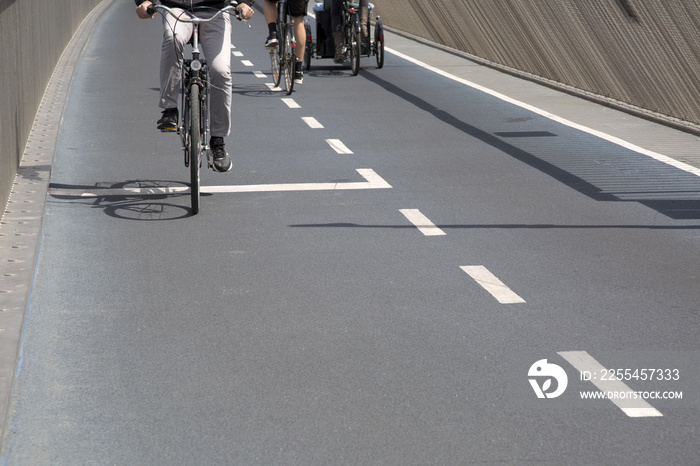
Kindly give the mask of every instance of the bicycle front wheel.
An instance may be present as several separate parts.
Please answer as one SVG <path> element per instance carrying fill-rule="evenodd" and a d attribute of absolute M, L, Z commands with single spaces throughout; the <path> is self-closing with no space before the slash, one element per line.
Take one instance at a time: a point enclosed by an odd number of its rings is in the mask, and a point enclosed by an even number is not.
<path fill-rule="evenodd" d="M 352 27 L 350 37 L 350 42 L 348 46 L 350 50 L 350 56 L 352 76 L 356 76 L 360 70 L 361 41 L 360 24 L 355 15 Z"/>
<path fill-rule="evenodd" d="M 282 50 L 284 55 L 282 58 L 284 65 L 284 77 L 286 90 L 286 94 L 289 95 L 292 93 L 294 84 L 294 69 L 296 61 L 292 39 L 293 37 L 292 23 L 285 23 L 283 39 L 284 42 Z"/>
<path fill-rule="evenodd" d="M 193 84 L 190 89 L 189 100 L 190 111 L 189 112 L 189 150 L 190 154 L 191 200 L 192 214 L 198 214 L 200 207 L 200 170 L 202 155 L 202 149 L 200 119 L 200 89 L 197 84 Z"/>

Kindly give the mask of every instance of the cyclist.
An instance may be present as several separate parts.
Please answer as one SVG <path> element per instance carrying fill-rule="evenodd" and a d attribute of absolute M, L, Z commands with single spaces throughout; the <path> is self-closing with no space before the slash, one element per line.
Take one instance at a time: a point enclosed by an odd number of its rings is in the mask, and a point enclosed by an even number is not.
<path fill-rule="evenodd" d="M 210 110 L 211 132 L 210 147 L 212 152 L 214 168 L 221 173 L 231 169 L 232 162 L 225 149 L 224 138 L 230 134 L 232 85 L 231 68 L 231 30 L 230 15 L 226 14 L 213 21 L 201 25 L 200 34 L 201 47 L 208 60 L 211 79 L 211 101 Z M 183 49 L 192 36 L 192 24 L 177 21 L 169 15 L 164 15 L 163 20 L 163 37 L 160 64 L 160 98 L 159 107 L 163 109 L 162 115 L 157 124 L 157 128 L 167 132 L 177 130 L 178 115 L 177 104 L 180 91 L 181 69 L 183 58 Z M 161 0 L 165 6 L 181 10 L 183 15 L 207 7 L 221 9 L 228 3 L 222 0 Z M 147 8 L 153 3 L 149 0 L 135 0 L 137 17 L 144 19 L 154 18 L 156 14 L 149 14 Z M 250 19 L 254 13 L 251 7 L 253 0 L 239 0 L 240 15 L 244 19 Z"/>
<path fill-rule="evenodd" d="M 332 0 L 331 5 L 331 26 L 333 39 L 335 46 L 335 52 L 334 63 L 344 63 L 344 52 L 345 40 L 343 32 L 342 15 L 342 11 L 344 7 L 345 0 Z M 369 14 L 369 0 L 359 0 L 359 14 L 361 29 L 361 40 L 363 49 L 363 53 L 367 53 L 367 49 L 369 44 L 369 32 L 368 28 Z"/>
<path fill-rule="evenodd" d="M 295 53 L 296 59 L 294 77 L 295 83 L 302 83 L 303 79 L 303 71 L 302 67 L 305 50 L 306 40 L 306 33 L 304 25 L 304 16 L 306 15 L 308 0 L 287 0 L 289 10 L 293 25 L 295 42 Z M 278 38 L 277 23 L 277 1 L 273 0 L 264 0 L 264 5 L 263 12 L 269 28 L 269 34 L 265 43 L 265 47 L 272 48 L 277 46 L 279 42 Z"/>

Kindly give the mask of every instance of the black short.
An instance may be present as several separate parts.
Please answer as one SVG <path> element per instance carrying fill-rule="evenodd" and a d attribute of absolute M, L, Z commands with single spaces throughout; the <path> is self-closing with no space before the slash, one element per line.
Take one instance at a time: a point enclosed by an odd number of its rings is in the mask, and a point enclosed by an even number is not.
<path fill-rule="evenodd" d="M 290 14 L 293 18 L 294 17 L 306 16 L 308 0 L 288 0 L 288 6 Z"/>

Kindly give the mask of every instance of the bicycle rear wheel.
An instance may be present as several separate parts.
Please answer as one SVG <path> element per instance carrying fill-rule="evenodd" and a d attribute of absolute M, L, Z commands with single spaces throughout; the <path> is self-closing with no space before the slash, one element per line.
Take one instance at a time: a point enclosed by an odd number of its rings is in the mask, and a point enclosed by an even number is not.
<path fill-rule="evenodd" d="M 200 107 L 200 89 L 197 84 L 193 84 L 190 89 L 189 100 L 190 111 L 189 112 L 189 132 L 190 172 L 191 181 L 190 185 L 191 191 L 191 205 L 193 214 L 198 214 L 200 207 L 200 170 L 202 154 Z"/>
<path fill-rule="evenodd" d="M 283 42 L 282 52 L 284 56 L 282 58 L 284 65 L 284 75 L 286 94 L 289 95 L 292 93 L 294 84 L 294 67 L 296 61 L 292 39 L 293 35 L 292 24 L 288 22 L 284 26 Z"/>
<path fill-rule="evenodd" d="M 375 50 L 377 65 L 377 67 L 381 69 L 384 65 L 384 41 L 383 24 L 380 18 L 378 17 L 376 22 L 375 29 Z"/>

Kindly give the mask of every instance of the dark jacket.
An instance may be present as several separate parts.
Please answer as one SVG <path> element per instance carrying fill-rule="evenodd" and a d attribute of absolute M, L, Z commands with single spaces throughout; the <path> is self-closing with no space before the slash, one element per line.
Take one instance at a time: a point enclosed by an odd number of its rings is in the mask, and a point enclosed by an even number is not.
<path fill-rule="evenodd" d="M 198 7 L 204 7 L 223 8 L 227 3 L 221 0 L 163 0 L 159 2 L 168 7 L 181 8 L 187 10 L 192 10 Z M 253 4 L 254 0 L 238 0 L 238 3 L 245 3 L 249 5 Z M 134 0 L 137 6 L 144 2 L 146 0 Z"/>

